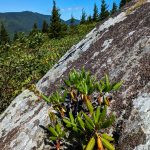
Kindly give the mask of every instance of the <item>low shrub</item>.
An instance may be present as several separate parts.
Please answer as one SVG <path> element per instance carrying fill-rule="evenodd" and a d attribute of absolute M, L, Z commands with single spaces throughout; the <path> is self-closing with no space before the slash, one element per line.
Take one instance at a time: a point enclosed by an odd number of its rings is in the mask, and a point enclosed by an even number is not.
<path fill-rule="evenodd" d="M 111 135 L 107 134 L 106 129 L 112 126 L 115 120 L 115 115 L 111 112 L 108 113 L 108 108 L 113 97 L 108 93 L 112 91 L 116 91 L 122 86 L 122 81 L 117 83 L 110 83 L 109 79 L 107 75 L 99 81 L 97 81 L 96 77 L 91 75 L 90 72 L 87 72 L 83 69 L 79 72 L 75 70 L 71 71 L 67 80 L 64 80 L 64 85 L 59 90 L 55 92 L 50 96 L 48 97 L 43 94 L 39 94 L 39 92 L 35 92 L 39 95 L 40 99 L 42 99 L 50 105 L 49 113 L 50 123 L 48 126 L 44 127 L 45 126 L 39 126 L 46 131 L 47 135 L 47 139 L 50 145 L 57 150 L 62 149 L 76 149 L 93 150 L 95 149 L 102 150 L 106 149 L 111 150 L 115 150 L 114 143 L 114 139 Z"/>

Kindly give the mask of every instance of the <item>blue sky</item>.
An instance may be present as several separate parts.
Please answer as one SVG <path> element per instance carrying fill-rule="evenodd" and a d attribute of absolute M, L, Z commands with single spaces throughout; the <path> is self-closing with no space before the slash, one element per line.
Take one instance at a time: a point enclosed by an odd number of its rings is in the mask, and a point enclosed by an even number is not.
<path fill-rule="evenodd" d="M 31 11 L 40 13 L 50 15 L 52 7 L 52 0 L 15 0 L 0 0 L 0 12 L 14 12 L 27 11 Z M 88 15 L 93 13 L 93 6 L 95 2 L 99 7 L 101 3 L 101 0 L 56 0 L 57 6 L 60 10 L 61 16 L 61 18 L 65 20 L 70 19 L 71 14 L 73 14 L 74 17 L 78 19 L 80 19 L 81 14 L 83 7 L 84 9 Z M 120 0 L 106 0 L 107 4 L 109 5 L 109 9 L 111 9 L 113 1 L 117 3 L 118 5 Z"/>

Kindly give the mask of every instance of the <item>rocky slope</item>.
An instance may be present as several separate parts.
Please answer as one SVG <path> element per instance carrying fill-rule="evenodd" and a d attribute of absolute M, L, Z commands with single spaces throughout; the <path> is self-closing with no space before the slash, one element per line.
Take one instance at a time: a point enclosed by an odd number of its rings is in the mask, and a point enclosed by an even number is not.
<path fill-rule="evenodd" d="M 111 109 L 115 111 L 118 118 L 117 123 L 121 128 L 121 134 L 118 142 L 117 149 L 122 150 L 148 150 L 150 147 L 150 5 L 150 1 L 146 1 L 141 6 L 140 2 L 132 1 L 120 12 L 111 18 L 103 22 L 103 24 L 99 25 L 95 28 L 79 43 L 71 48 L 59 61 L 37 84 L 38 89 L 48 95 L 54 91 L 61 84 L 62 80 L 67 76 L 69 71 L 73 68 L 80 69 L 84 66 L 86 70 L 90 70 L 94 74 L 96 74 L 99 80 L 107 72 L 110 76 L 111 80 L 116 81 L 123 79 L 125 81 L 123 86 L 119 92 L 115 93 L 114 101 Z M 48 149 L 50 148 L 44 145 L 44 135 L 42 129 L 39 128 L 39 125 L 45 125 L 49 122 L 47 114 L 48 106 L 42 101 L 39 102 L 33 92 L 26 90 L 17 97 L 0 117 L 1 124 L 0 125 L 0 150 L 44 150 Z"/>

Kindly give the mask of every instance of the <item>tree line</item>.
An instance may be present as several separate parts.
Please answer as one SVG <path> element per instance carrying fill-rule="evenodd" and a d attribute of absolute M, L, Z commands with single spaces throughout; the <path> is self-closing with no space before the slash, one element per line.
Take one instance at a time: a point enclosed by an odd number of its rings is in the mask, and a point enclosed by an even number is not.
<path fill-rule="evenodd" d="M 73 34 L 77 32 L 76 24 L 75 19 L 73 15 L 71 15 L 70 23 L 69 27 L 61 20 L 60 15 L 61 17 L 60 10 L 57 8 L 55 0 L 53 0 L 53 8 L 51 13 L 50 24 L 48 24 L 44 19 L 41 31 L 38 28 L 37 24 L 35 23 L 32 30 L 29 34 L 29 36 L 33 35 L 39 31 L 48 34 L 50 38 L 60 38 L 64 36 L 68 31 L 69 29 L 69 33 Z M 119 6 L 119 8 L 115 2 L 113 2 L 113 4 L 112 8 L 109 12 L 108 7 L 108 6 L 105 1 L 106 0 L 101 0 L 100 12 L 97 5 L 96 4 L 95 2 L 93 10 L 93 15 L 91 16 L 90 14 L 88 17 L 84 9 L 82 9 L 82 13 L 80 22 L 81 26 L 83 24 L 87 24 L 89 23 L 102 21 L 108 17 L 114 14 L 128 2 L 132 0 L 121 0 Z M 1 23 L 0 32 L 0 45 L 5 44 L 10 42 L 10 38 L 6 29 L 3 23 Z M 18 38 L 18 34 L 16 33 L 14 33 L 14 41 Z"/>

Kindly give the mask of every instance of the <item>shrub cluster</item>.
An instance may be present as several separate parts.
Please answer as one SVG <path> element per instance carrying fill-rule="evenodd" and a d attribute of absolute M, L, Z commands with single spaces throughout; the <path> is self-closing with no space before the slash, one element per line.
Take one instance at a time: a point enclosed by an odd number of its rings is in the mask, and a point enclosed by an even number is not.
<path fill-rule="evenodd" d="M 114 138 L 106 133 L 106 129 L 112 126 L 115 120 L 115 117 L 113 113 L 108 113 L 108 108 L 113 97 L 107 93 L 118 90 L 122 86 L 122 81 L 117 83 L 110 83 L 109 79 L 107 75 L 99 81 L 97 81 L 96 77 L 91 75 L 90 72 L 86 72 L 83 68 L 82 71 L 78 72 L 76 70 L 72 70 L 69 74 L 69 78 L 66 80 L 64 80 L 64 86 L 60 88 L 61 90 L 55 92 L 50 96 L 48 97 L 43 94 L 40 94 L 40 98 L 46 101 L 50 106 L 49 113 L 50 123 L 47 127 L 41 126 L 46 132 L 48 137 L 47 139 L 49 144 L 54 148 L 58 150 L 61 149 L 76 149 L 93 150 L 95 149 L 102 150 L 106 149 L 111 150 L 115 150 L 114 143 Z"/>

